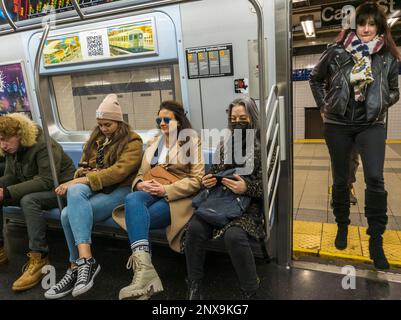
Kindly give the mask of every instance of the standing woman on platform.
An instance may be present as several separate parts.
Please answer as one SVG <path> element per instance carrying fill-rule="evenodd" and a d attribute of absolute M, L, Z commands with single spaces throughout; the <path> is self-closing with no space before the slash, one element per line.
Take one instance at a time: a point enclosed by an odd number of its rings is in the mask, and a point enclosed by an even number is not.
<path fill-rule="evenodd" d="M 382 236 L 386 228 L 387 220 L 387 193 L 385 189 L 383 172 L 384 166 L 386 130 L 384 124 L 387 110 L 399 100 L 399 63 L 401 56 L 394 42 L 383 11 L 377 4 L 368 1 L 356 9 L 356 28 L 343 30 L 333 45 L 329 46 L 312 72 L 310 82 L 311 89 L 324 120 L 324 134 L 331 158 L 333 174 L 333 210 L 338 227 L 335 243 L 337 249 L 342 250 L 347 247 L 347 241 L 350 207 L 348 180 L 350 172 L 350 155 L 354 142 L 360 154 L 363 166 L 366 186 L 365 195 L 365 213 L 368 223 L 369 246 L 370 256 L 377 269 L 389 269 L 389 264 L 384 253 Z"/>

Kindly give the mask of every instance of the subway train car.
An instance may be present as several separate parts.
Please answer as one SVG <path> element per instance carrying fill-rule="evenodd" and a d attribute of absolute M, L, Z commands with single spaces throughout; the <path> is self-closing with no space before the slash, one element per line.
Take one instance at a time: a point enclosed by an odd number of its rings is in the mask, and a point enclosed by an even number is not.
<path fill-rule="evenodd" d="M 362 165 L 356 167 L 356 179 L 352 186 L 351 225 L 348 229 L 348 248 L 339 251 L 334 245 L 337 228 L 331 204 L 333 179 L 330 158 L 323 134 L 323 123 L 309 84 L 312 71 L 323 53 L 340 32 L 344 23 L 363 1 L 280 0 L 132 0 L 10 1 L 0 0 L 2 14 L 0 19 L 0 112 L 2 116 L 20 112 L 43 128 L 55 188 L 59 186 L 50 139 L 56 140 L 77 167 L 90 132 L 98 125 L 95 114 L 107 95 L 116 94 L 122 110 L 122 117 L 142 139 L 144 150 L 160 133 L 155 121 L 162 102 L 174 100 L 181 103 L 189 120 L 202 139 L 202 154 L 207 171 L 213 163 L 220 136 L 229 123 L 230 102 L 245 96 L 252 98 L 259 110 L 261 181 L 263 192 L 259 214 L 264 236 L 259 240 L 249 237 L 260 285 L 252 299 L 397 299 L 401 296 L 401 203 L 398 195 L 401 152 L 401 132 L 398 119 L 401 114 L 401 102 L 397 102 L 389 111 L 384 122 L 387 138 L 384 171 L 388 196 L 388 221 L 383 244 L 390 266 L 388 270 L 376 270 L 369 253 L 368 223 L 364 215 L 364 179 Z M 42 269 L 43 279 L 28 290 L 12 290 L 14 281 L 18 278 L 28 250 L 28 237 L 22 210 L 19 206 L 3 206 L 5 250 L 9 261 L 0 265 L 0 300 L 45 299 L 44 293 L 62 278 L 68 263 L 68 250 L 60 219 L 60 211 L 64 205 L 60 198 L 54 209 L 42 211 L 48 223 L 49 263 Z M 120 289 L 131 281 L 132 272 L 124 272 L 126 259 L 130 254 L 127 234 L 111 217 L 93 225 L 93 250 L 102 269 L 91 284 L 91 290 L 76 299 L 118 299 Z M 156 286 L 151 287 L 143 299 L 187 299 L 186 256 L 169 250 L 165 227 L 150 232 L 153 263 L 163 283 L 164 291 L 156 294 Z M 225 242 L 220 238 L 208 242 L 202 291 L 203 299 L 250 299 L 238 285 L 236 269 L 232 267 Z M 401 0 L 377 1 L 386 13 L 392 36 L 401 52 Z M 70 294 L 63 299 L 75 299 Z"/>

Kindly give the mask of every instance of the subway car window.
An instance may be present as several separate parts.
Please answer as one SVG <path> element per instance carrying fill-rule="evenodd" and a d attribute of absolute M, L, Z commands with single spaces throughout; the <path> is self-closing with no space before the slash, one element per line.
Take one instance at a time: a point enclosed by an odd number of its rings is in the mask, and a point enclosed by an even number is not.
<path fill-rule="evenodd" d="M 88 74 L 79 74 L 52 76 L 51 81 L 53 86 L 56 104 L 55 108 L 58 116 L 60 126 L 67 131 L 91 131 L 96 125 L 95 112 L 104 98 L 111 93 L 116 93 L 122 108 L 124 120 L 130 124 L 134 130 L 147 130 L 155 128 L 155 118 L 161 101 L 176 99 L 181 100 L 179 82 L 175 81 L 178 71 L 178 65 L 165 65 L 161 66 L 134 68 L 130 70 L 112 71 Z"/>

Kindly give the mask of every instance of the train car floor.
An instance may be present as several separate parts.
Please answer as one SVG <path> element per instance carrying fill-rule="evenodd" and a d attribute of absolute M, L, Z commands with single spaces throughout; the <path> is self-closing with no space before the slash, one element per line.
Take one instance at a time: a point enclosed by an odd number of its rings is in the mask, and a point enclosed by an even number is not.
<path fill-rule="evenodd" d="M 355 283 L 355 290 L 346 290 L 341 286 L 345 274 L 312 270 L 306 270 L 302 267 L 289 269 L 278 266 L 274 263 L 267 263 L 263 260 L 257 260 L 257 271 L 262 284 L 256 299 L 341 299 L 345 300 L 356 299 L 398 299 L 401 295 L 401 283 L 379 279 L 373 279 L 362 277 L 357 277 Z M 96 236 L 93 239 L 94 255 L 103 268 L 95 280 L 94 287 L 87 293 L 74 299 L 83 300 L 116 300 L 120 288 L 129 284 L 132 278 L 132 271 L 126 270 L 125 267 L 129 252 L 127 240 Z M 21 268 L 26 261 L 26 250 L 28 243 L 25 227 L 8 225 L 7 231 L 7 250 L 10 255 L 10 262 L 6 265 L 0 266 L 0 300 L 44 300 L 44 290 L 40 284 L 27 292 L 15 293 L 11 290 L 12 283 L 20 274 Z M 227 254 L 208 252 L 206 258 L 207 263 L 204 284 L 204 293 L 205 299 L 214 300 L 236 300 L 241 298 L 235 273 Z M 154 264 L 162 280 L 165 291 L 151 298 L 153 299 L 168 300 L 185 299 L 186 292 L 185 277 L 186 271 L 184 255 L 176 254 L 167 247 L 160 245 L 152 246 Z M 48 235 L 50 250 L 50 264 L 55 267 L 57 280 L 62 276 L 67 266 L 68 253 L 63 234 L 61 230 L 49 230 Z M 70 295 L 65 300 L 73 299 Z"/>

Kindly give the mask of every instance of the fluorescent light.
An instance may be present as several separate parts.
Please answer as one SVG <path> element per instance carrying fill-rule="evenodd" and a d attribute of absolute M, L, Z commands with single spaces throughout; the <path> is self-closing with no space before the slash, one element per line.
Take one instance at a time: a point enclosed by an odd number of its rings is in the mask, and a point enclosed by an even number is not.
<path fill-rule="evenodd" d="M 308 0 L 292 0 L 292 3 L 296 3 L 305 2 Z"/>
<path fill-rule="evenodd" d="M 301 16 L 300 19 L 301 25 L 302 27 L 306 38 L 315 38 L 316 36 L 315 32 L 315 28 L 314 24 L 313 15 L 309 15 L 305 16 Z"/>
<path fill-rule="evenodd" d="M 387 23 L 390 28 L 401 18 L 399 17 L 395 17 L 397 18 L 391 18 L 387 19 Z"/>
<path fill-rule="evenodd" d="M 389 15 L 387 19 L 387 23 L 390 28 L 400 19 L 401 11 L 401 10 L 398 10 Z"/>

